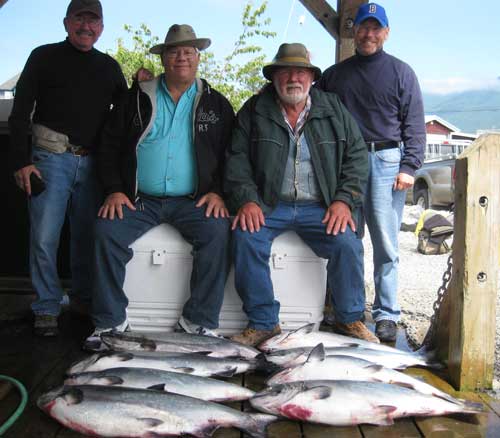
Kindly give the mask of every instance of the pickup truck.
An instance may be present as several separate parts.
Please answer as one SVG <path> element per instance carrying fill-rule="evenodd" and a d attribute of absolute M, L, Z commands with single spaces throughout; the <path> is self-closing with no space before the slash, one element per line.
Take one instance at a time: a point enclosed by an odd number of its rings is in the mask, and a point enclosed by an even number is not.
<path fill-rule="evenodd" d="M 446 207 L 450 207 L 454 202 L 455 168 L 455 156 L 447 156 L 438 158 L 426 160 L 421 168 L 416 171 L 414 186 L 407 191 L 406 203 L 419 205 L 426 210 L 434 206 Z"/>

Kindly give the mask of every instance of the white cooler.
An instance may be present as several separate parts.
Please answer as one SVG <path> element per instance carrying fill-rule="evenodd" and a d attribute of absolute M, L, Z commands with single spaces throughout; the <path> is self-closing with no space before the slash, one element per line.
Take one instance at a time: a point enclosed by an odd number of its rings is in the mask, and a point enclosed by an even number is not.
<path fill-rule="evenodd" d="M 186 242 L 177 230 L 165 223 L 154 228 L 133 243 L 134 256 L 127 265 L 124 289 L 129 300 L 128 319 L 133 329 L 143 331 L 169 331 L 173 329 L 189 296 L 189 285 L 192 266 L 191 245 Z M 318 258 L 308 246 L 293 232 L 287 232 L 275 239 L 272 246 L 270 263 L 271 273 L 276 299 L 280 302 L 280 323 L 283 330 L 291 330 L 308 323 L 315 323 L 317 327 L 322 320 L 326 288 L 326 260 Z M 219 332 L 223 334 L 231 334 L 241 331 L 247 324 L 247 319 L 242 309 L 242 303 L 234 287 L 234 273 L 232 267 L 225 289 L 225 295 L 220 317 Z"/>

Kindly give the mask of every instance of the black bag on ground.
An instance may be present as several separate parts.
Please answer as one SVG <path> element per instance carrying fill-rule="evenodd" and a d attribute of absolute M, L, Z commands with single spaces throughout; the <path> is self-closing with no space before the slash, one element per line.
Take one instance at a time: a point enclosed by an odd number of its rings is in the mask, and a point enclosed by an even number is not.
<path fill-rule="evenodd" d="M 424 221 L 422 228 L 418 234 L 418 243 L 417 248 L 418 252 L 427 255 L 447 254 L 451 248 L 449 244 L 446 240 L 453 234 L 453 226 L 450 221 L 441 215 L 436 213 L 437 214 L 428 215 Z"/>

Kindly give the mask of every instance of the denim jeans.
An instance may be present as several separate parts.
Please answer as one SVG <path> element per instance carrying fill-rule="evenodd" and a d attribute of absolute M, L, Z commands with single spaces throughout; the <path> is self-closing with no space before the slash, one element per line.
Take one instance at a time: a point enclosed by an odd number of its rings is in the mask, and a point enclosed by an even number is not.
<path fill-rule="evenodd" d="M 401 158 L 401 149 L 394 148 L 369 153 L 370 172 L 364 206 L 365 219 L 370 233 L 373 250 L 375 297 L 372 310 L 372 316 L 375 321 L 387 320 L 398 321 L 400 312 L 397 296 L 398 286 L 398 270 L 399 260 L 398 237 L 406 195 L 406 191 L 394 190 L 393 185 L 399 170 Z"/>
<path fill-rule="evenodd" d="M 194 323 L 213 330 L 218 327 L 219 315 L 224 295 L 224 288 L 228 273 L 229 255 L 230 221 L 226 218 L 205 217 L 205 207 L 195 208 L 196 201 L 187 197 L 171 197 L 163 199 L 142 198 L 135 203 L 136 211 L 123 207 L 124 219 L 115 218 L 114 220 L 98 218 L 96 225 L 95 261 L 96 267 L 93 299 L 92 304 L 92 316 L 95 326 L 99 328 L 109 328 L 117 326 L 125 321 L 128 301 L 123 289 L 126 265 L 133 258 L 133 251 L 129 246 L 142 235 L 158 224 L 167 223 L 175 227 L 193 247 L 193 265 L 190 283 L 191 295 L 185 304 L 183 310 L 183 316 Z M 165 290 L 158 293 L 168 293 L 168 285 L 165 285 Z"/>
<path fill-rule="evenodd" d="M 326 211 L 323 205 L 317 202 L 280 202 L 272 213 L 265 216 L 265 225 L 258 232 L 250 233 L 239 228 L 234 231 L 232 249 L 235 268 L 235 286 L 243 302 L 243 308 L 249 319 L 249 327 L 261 330 L 269 330 L 279 323 L 279 302 L 275 299 L 270 275 L 269 260 L 273 240 L 282 233 L 288 230 L 295 231 L 317 256 L 328 260 L 327 269 L 327 280 L 330 287 L 337 320 L 341 322 L 348 323 L 360 320 L 365 307 L 365 295 L 363 275 L 363 248 L 361 239 L 348 227 L 344 233 L 339 233 L 335 236 L 326 234 L 326 225 L 321 223 Z M 306 300 L 308 291 L 302 291 Z"/>
<path fill-rule="evenodd" d="M 91 295 L 92 264 L 95 220 L 100 199 L 100 195 L 92 156 L 76 156 L 71 153 L 53 153 L 35 146 L 32 153 L 33 163 L 41 173 L 47 189 L 37 196 L 30 197 L 29 202 L 30 228 L 30 272 L 32 284 L 38 298 L 32 303 L 32 309 L 35 314 L 45 314 L 57 316 L 60 312 L 60 306 L 63 294 L 57 271 L 57 254 L 61 231 L 66 215 L 68 216 L 70 228 L 70 262 L 72 281 L 72 294 L 85 302 L 89 302 Z"/>

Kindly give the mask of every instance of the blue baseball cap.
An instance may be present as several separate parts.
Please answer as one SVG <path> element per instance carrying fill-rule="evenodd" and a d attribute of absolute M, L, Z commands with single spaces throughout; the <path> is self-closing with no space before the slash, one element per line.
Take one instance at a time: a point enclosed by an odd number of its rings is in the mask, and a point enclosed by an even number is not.
<path fill-rule="evenodd" d="M 359 7 L 357 14 L 354 21 L 354 25 L 358 25 L 370 18 L 372 18 L 378 21 L 383 28 L 388 27 L 389 25 L 388 19 L 384 8 L 376 3 L 363 4 L 363 5 Z"/>

